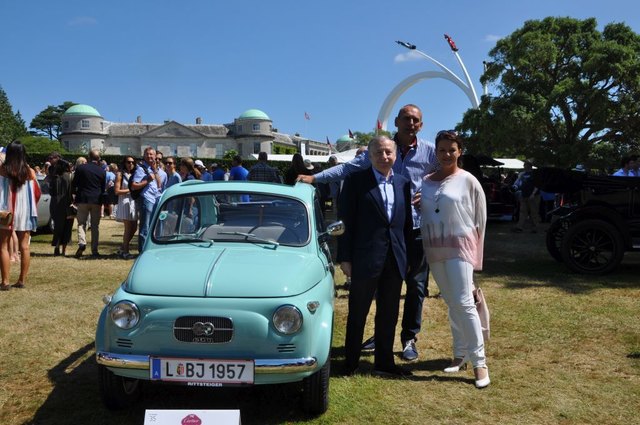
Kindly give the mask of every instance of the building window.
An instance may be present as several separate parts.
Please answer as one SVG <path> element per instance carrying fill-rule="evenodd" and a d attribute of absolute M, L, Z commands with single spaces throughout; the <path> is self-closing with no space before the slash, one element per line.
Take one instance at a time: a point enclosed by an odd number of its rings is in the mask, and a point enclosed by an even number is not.
<path fill-rule="evenodd" d="M 129 154 L 129 145 L 127 144 L 121 144 L 120 147 L 120 155 L 125 155 Z"/>
<path fill-rule="evenodd" d="M 177 156 L 177 144 L 175 143 L 170 143 L 170 156 Z"/>
<path fill-rule="evenodd" d="M 242 133 L 242 125 L 237 125 L 237 133 Z"/>
<path fill-rule="evenodd" d="M 195 157 L 197 157 L 197 144 L 193 143 L 191 143 L 190 145 L 189 143 L 190 155 L 190 156 Z"/>
<path fill-rule="evenodd" d="M 243 147 L 242 143 L 238 143 L 237 148 L 238 146 L 238 153 L 241 157 L 243 154 Z"/>
<path fill-rule="evenodd" d="M 86 153 L 88 153 L 90 149 L 90 142 L 86 140 L 83 140 L 81 143 L 81 152 Z"/>
<path fill-rule="evenodd" d="M 254 142 L 253 151 L 254 154 L 256 154 L 260 152 L 261 150 L 261 143 L 257 142 Z"/>
<path fill-rule="evenodd" d="M 84 118 L 81 122 L 81 128 L 90 128 L 90 121 L 88 120 L 84 120 Z"/>
<path fill-rule="evenodd" d="M 63 127 L 64 129 L 68 129 L 69 127 L 69 121 L 64 121 L 63 123 Z"/>
<path fill-rule="evenodd" d="M 259 132 L 260 130 L 260 124 L 256 123 L 252 125 L 252 130 L 255 132 Z"/>
<path fill-rule="evenodd" d="M 219 158 L 219 159 L 223 158 L 225 152 L 224 149 L 224 144 L 216 144 L 215 147 L 215 158 Z"/>

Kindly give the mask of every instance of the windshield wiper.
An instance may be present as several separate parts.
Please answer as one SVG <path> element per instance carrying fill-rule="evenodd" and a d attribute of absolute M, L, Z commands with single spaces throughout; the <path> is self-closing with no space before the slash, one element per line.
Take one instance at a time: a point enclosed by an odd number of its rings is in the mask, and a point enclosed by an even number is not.
<path fill-rule="evenodd" d="M 179 235 L 174 235 L 170 237 L 161 239 L 162 240 L 168 242 L 202 242 L 209 243 L 209 246 L 213 245 L 213 241 L 210 239 L 205 239 L 201 237 L 192 235 L 177 234 Z"/>
<path fill-rule="evenodd" d="M 271 239 L 267 239 L 258 237 L 254 234 L 251 233 L 234 231 L 235 232 L 218 232 L 219 235 L 228 235 L 243 236 L 249 239 L 259 242 L 271 244 L 275 246 L 279 246 L 278 242 Z"/>

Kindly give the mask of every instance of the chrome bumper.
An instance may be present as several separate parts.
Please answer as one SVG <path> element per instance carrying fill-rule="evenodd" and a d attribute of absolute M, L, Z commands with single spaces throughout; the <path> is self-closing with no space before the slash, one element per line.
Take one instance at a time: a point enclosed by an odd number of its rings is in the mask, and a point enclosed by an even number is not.
<path fill-rule="evenodd" d="M 317 359 L 313 357 L 306 358 L 282 359 L 255 359 L 255 374 L 261 374 L 293 373 L 308 372 L 313 371 L 317 366 Z M 101 351 L 96 353 L 96 360 L 98 364 L 109 367 L 131 369 L 138 369 L 149 370 L 150 366 L 150 356 L 146 355 L 134 355 L 110 353 Z"/>

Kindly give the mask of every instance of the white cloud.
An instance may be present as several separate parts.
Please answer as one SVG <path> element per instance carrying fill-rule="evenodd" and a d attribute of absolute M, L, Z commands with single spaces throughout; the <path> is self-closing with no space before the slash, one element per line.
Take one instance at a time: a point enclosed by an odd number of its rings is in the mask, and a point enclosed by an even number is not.
<path fill-rule="evenodd" d="M 423 58 L 420 54 L 413 50 L 410 51 L 405 53 L 402 53 L 395 56 L 394 61 L 394 62 L 398 63 L 418 60 Z"/>
<path fill-rule="evenodd" d="M 97 22 L 96 18 L 88 16 L 77 16 L 79 17 L 75 17 L 68 22 L 68 26 L 76 27 L 85 26 L 92 26 L 97 24 Z"/>
<path fill-rule="evenodd" d="M 491 34 L 489 34 L 484 37 L 484 41 L 489 42 L 495 43 L 496 42 L 502 38 L 503 38 L 502 36 Z"/>

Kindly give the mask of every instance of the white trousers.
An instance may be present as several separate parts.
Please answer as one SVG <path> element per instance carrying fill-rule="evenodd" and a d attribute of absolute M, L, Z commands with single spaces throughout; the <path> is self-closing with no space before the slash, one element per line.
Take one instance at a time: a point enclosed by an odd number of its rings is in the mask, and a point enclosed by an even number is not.
<path fill-rule="evenodd" d="M 429 263 L 430 269 L 444 299 L 448 306 L 450 324 L 453 340 L 453 357 L 458 358 L 468 357 L 474 367 L 486 367 L 486 362 L 481 324 L 472 293 L 473 289 L 473 265 L 461 259 L 451 259 L 441 262 Z"/>

